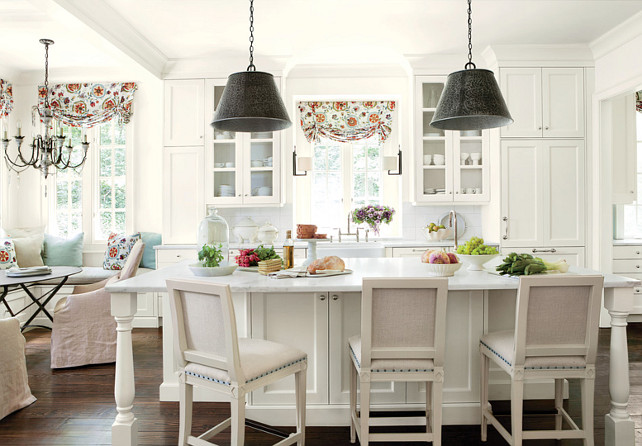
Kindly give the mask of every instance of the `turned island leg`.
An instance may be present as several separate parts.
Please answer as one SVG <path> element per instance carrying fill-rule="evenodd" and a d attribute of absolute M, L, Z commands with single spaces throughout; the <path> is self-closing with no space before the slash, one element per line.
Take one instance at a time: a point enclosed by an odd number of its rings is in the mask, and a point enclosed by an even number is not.
<path fill-rule="evenodd" d="M 605 417 L 605 445 L 610 446 L 635 446 L 635 432 L 634 423 L 627 410 L 629 395 L 629 366 L 626 328 L 627 324 L 627 317 L 633 305 L 633 288 L 609 288 L 604 290 L 604 305 L 611 316 L 610 361 L 609 376 L 609 389 L 611 400 L 611 410 Z"/>
<path fill-rule="evenodd" d="M 117 323 L 117 349 L 114 393 L 118 413 L 112 426 L 112 446 L 134 446 L 138 444 L 138 429 L 137 420 L 132 412 L 135 390 L 133 356 L 131 331 L 133 318 L 137 308 L 137 293 L 112 293 L 111 298 L 111 312 Z"/>

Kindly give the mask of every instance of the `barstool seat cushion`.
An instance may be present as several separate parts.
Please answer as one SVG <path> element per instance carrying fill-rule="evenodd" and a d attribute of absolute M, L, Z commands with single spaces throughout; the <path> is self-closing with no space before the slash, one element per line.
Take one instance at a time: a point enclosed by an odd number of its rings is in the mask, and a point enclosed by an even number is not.
<path fill-rule="evenodd" d="M 407 372 L 431 372 L 434 368 L 434 363 L 432 359 L 373 359 L 371 362 L 371 371 L 380 373 Z M 351 354 L 356 366 L 361 369 L 361 335 L 356 335 L 348 339 Z"/>
<path fill-rule="evenodd" d="M 514 365 L 514 339 L 515 333 L 511 330 L 487 333 L 479 340 L 483 350 L 490 353 L 488 356 L 497 358 L 497 363 L 508 371 Z M 586 362 L 584 357 L 580 356 L 542 356 L 538 357 L 529 357 L 525 358 L 524 369 L 529 370 L 582 369 L 586 368 Z"/>
<path fill-rule="evenodd" d="M 301 350 L 278 343 L 260 339 L 239 338 L 238 343 L 241 368 L 246 377 L 246 381 L 250 382 L 298 363 L 307 360 L 307 354 Z M 231 385 L 231 378 L 226 370 L 206 366 L 194 363 L 188 363 L 185 367 L 185 374 L 226 385 Z"/>

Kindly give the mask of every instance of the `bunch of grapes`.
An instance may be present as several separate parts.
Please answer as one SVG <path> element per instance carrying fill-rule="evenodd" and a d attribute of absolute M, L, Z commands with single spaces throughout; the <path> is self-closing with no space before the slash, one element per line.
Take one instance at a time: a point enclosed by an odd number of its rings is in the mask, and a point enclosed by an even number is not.
<path fill-rule="evenodd" d="M 489 255 L 496 254 L 499 252 L 495 247 L 491 246 L 484 245 L 484 241 L 483 238 L 473 237 L 464 244 L 466 245 L 459 245 L 457 249 L 457 254 L 470 255 Z"/>
<path fill-rule="evenodd" d="M 255 254 L 253 249 L 246 249 L 244 250 L 240 250 L 239 255 L 235 257 L 236 262 L 239 266 L 244 267 L 256 266 L 261 259 Z"/>

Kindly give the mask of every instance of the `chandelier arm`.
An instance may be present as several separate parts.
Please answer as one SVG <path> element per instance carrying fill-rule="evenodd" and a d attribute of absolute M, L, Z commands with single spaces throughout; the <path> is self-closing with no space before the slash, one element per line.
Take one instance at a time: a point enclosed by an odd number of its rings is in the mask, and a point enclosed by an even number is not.
<path fill-rule="evenodd" d="M 29 165 L 16 167 L 16 166 L 5 154 L 5 163 L 8 169 L 17 173 L 20 173 L 26 170 L 30 167 L 32 167 Z"/>
<path fill-rule="evenodd" d="M 32 165 L 38 160 L 39 156 L 39 146 L 36 145 L 36 141 L 34 138 L 34 141 L 31 146 L 32 151 L 31 156 L 29 161 L 26 161 L 24 158 L 20 147 L 18 147 L 18 156 L 23 163 L 27 165 Z"/>
<path fill-rule="evenodd" d="M 69 165 L 70 168 L 75 169 L 79 167 L 83 166 L 87 156 L 87 146 L 86 148 L 85 146 L 82 160 L 79 161 L 78 164 L 74 165 Z M 71 155 L 69 158 L 69 163 L 71 160 Z"/>

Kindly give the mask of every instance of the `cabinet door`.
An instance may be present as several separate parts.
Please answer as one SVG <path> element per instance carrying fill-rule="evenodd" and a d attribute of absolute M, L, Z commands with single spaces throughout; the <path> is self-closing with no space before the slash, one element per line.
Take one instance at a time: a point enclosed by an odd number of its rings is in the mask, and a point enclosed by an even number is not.
<path fill-rule="evenodd" d="M 543 156 L 542 158 L 541 141 L 532 141 L 504 140 L 501 144 L 501 170 L 502 246 L 542 246 L 544 237 L 543 201 L 542 168 Z"/>
<path fill-rule="evenodd" d="M 289 293 L 275 294 L 251 293 L 251 328 L 252 338 L 259 338 L 281 343 L 300 349 L 308 354 L 307 387 L 307 404 L 328 404 L 328 293 Z M 252 402 L 256 405 L 294 405 L 294 377 L 290 376 L 266 387 L 253 391 Z"/>
<path fill-rule="evenodd" d="M 500 84 L 509 112 L 514 120 L 513 124 L 501 128 L 501 137 L 542 137 L 542 70 L 538 68 L 501 68 L 500 73 Z"/>
<path fill-rule="evenodd" d="M 543 137 L 563 137 L 584 138 L 584 70 L 580 68 L 542 68 L 543 114 Z"/>
<path fill-rule="evenodd" d="M 280 200 L 280 143 L 279 132 L 251 132 L 243 136 L 243 147 L 244 158 L 242 170 L 243 180 L 243 203 L 248 204 L 278 204 Z"/>
<path fill-rule="evenodd" d="M 204 80 L 165 80 L 165 97 L 164 146 L 192 146 L 203 145 L 204 135 Z"/>
<path fill-rule="evenodd" d="M 169 147 L 164 149 L 164 167 L 165 177 L 163 183 L 164 204 L 163 209 L 163 242 L 167 244 L 193 243 L 197 236 L 198 225 L 204 216 L 205 209 L 203 197 L 203 146 L 199 147 Z"/>
<path fill-rule="evenodd" d="M 489 184 L 489 160 L 490 156 L 489 145 L 489 132 L 476 131 L 470 131 L 454 132 L 453 157 L 453 163 L 454 201 L 472 204 L 489 201 L 490 197 Z"/>
<path fill-rule="evenodd" d="M 635 106 L 635 97 L 633 93 L 606 101 L 602 107 L 602 112 L 606 125 L 605 133 L 601 136 L 606 139 L 601 147 L 610 147 L 612 155 L 612 191 L 614 204 L 631 204 L 636 200 L 637 192 L 637 144 L 636 121 L 639 116 Z"/>
<path fill-rule="evenodd" d="M 522 253 L 527 253 L 550 262 L 555 262 L 559 260 L 566 260 L 570 266 L 585 267 L 585 248 L 581 247 L 514 247 L 510 248 L 504 248 L 500 251 L 503 257 L 513 252 Z"/>
<path fill-rule="evenodd" d="M 361 293 L 330 293 L 329 332 L 329 384 L 330 404 L 349 404 L 349 388 L 350 369 L 354 366 L 348 351 L 348 338 L 360 333 L 361 305 Z M 402 382 L 372 382 L 371 387 L 371 404 L 380 404 L 401 403 L 405 402 L 406 394 L 406 384 Z"/>
<path fill-rule="evenodd" d="M 584 140 L 555 140 L 555 141 L 541 141 L 543 151 L 542 180 L 544 188 L 543 211 L 540 220 L 544 222 L 543 246 L 580 246 L 584 245 L 585 236 L 584 231 L 585 226 L 584 205 L 585 177 L 585 167 Z"/>

